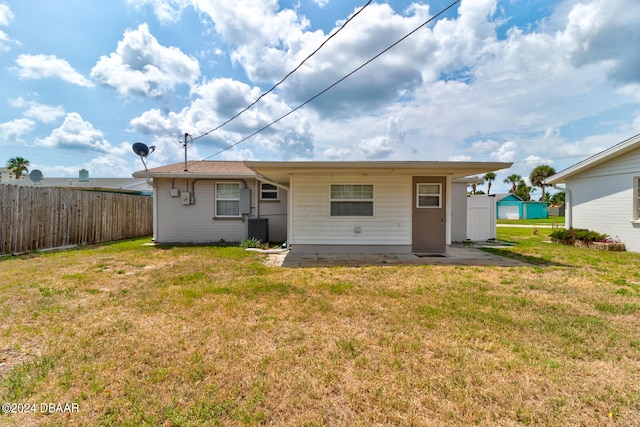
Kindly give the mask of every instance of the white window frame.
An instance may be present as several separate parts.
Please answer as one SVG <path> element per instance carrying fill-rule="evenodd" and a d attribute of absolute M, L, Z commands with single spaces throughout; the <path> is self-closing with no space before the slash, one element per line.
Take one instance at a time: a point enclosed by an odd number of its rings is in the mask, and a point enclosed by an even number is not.
<path fill-rule="evenodd" d="M 260 200 L 263 201 L 279 201 L 279 188 L 273 184 L 262 182 L 260 182 Z M 275 198 L 263 197 L 264 193 L 275 194 Z M 264 189 L 263 187 L 264 185 L 268 185 L 274 187 L 273 189 L 269 188 L 270 189 Z"/>
<path fill-rule="evenodd" d="M 351 183 L 336 183 L 330 184 L 329 191 L 329 216 L 332 218 L 373 218 L 375 214 L 375 187 L 373 184 Z M 334 202 L 337 203 L 343 202 L 360 203 L 360 202 L 367 203 L 371 203 L 371 215 L 359 215 L 355 214 L 349 215 L 334 215 L 332 208 Z M 335 200 L 332 196 L 333 192 L 332 191 L 334 186 L 362 186 L 360 187 L 371 186 L 371 198 L 335 198 Z"/>
<path fill-rule="evenodd" d="M 215 201 L 214 205 L 215 213 L 215 218 L 239 218 L 243 215 L 240 214 L 240 195 L 241 183 L 234 181 L 220 181 L 215 183 Z M 218 212 L 218 201 L 236 201 L 238 208 L 238 215 L 220 215 Z M 238 194 L 237 198 L 229 198 L 219 197 L 220 192 L 218 189 L 218 185 L 228 185 L 230 184 L 237 185 L 238 189 Z"/>
<path fill-rule="evenodd" d="M 436 183 L 422 182 L 416 184 L 416 208 L 421 209 L 431 209 L 429 208 L 435 209 L 442 208 L 442 183 Z M 428 205 L 422 206 L 420 203 L 420 196 L 438 197 L 438 205 Z M 437 194 L 435 193 L 420 193 L 420 186 L 437 186 L 438 190 Z"/>

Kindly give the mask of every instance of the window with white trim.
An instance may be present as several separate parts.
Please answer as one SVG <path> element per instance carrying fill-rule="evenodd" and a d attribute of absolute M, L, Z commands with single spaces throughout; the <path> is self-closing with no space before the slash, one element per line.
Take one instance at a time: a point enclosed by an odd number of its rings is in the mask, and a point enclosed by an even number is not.
<path fill-rule="evenodd" d="M 416 208 L 442 208 L 442 184 L 438 183 L 417 183 L 416 202 Z"/>
<path fill-rule="evenodd" d="M 634 215 L 633 219 L 636 221 L 640 220 L 640 177 L 634 177 L 634 194 Z"/>
<path fill-rule="evenodd" d="M 272 184 L 266 183 L 260 183 L 260 200 L 279 200 L 278 187 Z"/>
<path fill-rule="evenodd" d="M 215 201 L 215 213 L 216 217 L 240 217 L 240 183 L 226 182 L 216 182 Z"/>
<path fill-rule="evenodd" d="M 373 216 L 373 185 L 367 184 L 331 184 L 330 209 L 330 214 L 332 217 L 345 216 Z"/>

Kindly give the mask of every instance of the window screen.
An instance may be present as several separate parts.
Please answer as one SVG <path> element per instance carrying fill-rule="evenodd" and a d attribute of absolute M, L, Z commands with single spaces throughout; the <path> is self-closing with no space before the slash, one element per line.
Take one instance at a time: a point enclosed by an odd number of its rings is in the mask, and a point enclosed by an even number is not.
<path fill-rule="evenodd" d="M 335 184 L 331 186 L 331 216 L 373 216 L 373 185 L 361 184 Z"/>
<path fill-rule="evenodd" d="M 216 209 L 216 217 L 236 217 L 240 216 L 240 183 L 216 183 Z"/>
<path fill-rule="evenodd" d="M 417 186 L 417 208 L 441 208 L 441 184 L 437 183 L 418 183 Z"/>

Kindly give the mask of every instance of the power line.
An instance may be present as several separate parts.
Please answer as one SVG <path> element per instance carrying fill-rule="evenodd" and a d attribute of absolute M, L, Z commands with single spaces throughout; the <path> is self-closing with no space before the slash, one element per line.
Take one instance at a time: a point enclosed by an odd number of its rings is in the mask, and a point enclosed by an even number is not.
<path fill-rule="evenodd" d="M 279 122 L 330 90 L 384 54 L 431 22 L 438 18 L 462 0 L 455 0 L 446 7 L 423 23 L 389 46 L 332 84 L 318 93 L 292 109 L 288 112 L 247 136 L 210 156 L 203 158 L 201 161 L 209 159 L 218 155 L 230 149 L 235 147 Z"/>
<path fill-rule="evenodd" d="M 260 95 L 256 100 L 233 116 L 219 125 L 207 132 L 197 137 L 193 137 L 193 141 L 204 137 L 221 128 L 235 119 L 244 113 L 259 102 L 262 98 L 270 93 L 274 90 L 303 65 L 308 60 L 324 47 L 324 45 L 346 27 L 346 25 L 364 10 L 374 0 L 369 0 L 364 6 L 348 19 L 332 34 L 324 41 L 310 54 L 291 71 L 287 74 L 278 82 L 265 92 Z"/>

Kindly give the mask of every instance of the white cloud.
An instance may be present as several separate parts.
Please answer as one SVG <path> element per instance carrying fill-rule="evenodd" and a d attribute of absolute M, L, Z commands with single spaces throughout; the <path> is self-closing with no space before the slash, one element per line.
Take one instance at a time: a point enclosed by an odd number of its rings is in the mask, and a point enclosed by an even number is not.
<path fill-rule="evenodd" d="M 547 165 L 552 166 L 554 162 L 552 159 L 546 159 L 536 155 L 529 155 L 521 161 L 524 167 L 531 169 L 541 165 Z"/>
<path fill-rule="evenodd" d="M 142 24 L 135 30 L 129 30 L 125 32 L 123 38 L 118 44 L 116 51 L 107 56 L 102 56 L 91 72 L 91 76 L 100 83 L 114 88 L 117 92 L 123 95 L 141 94 L 151 97 L 160 97 L 180 84 L 193 84 L 200 75 L 200 68 L 197 60 L 185 54 L 176 47 L 167 47 L 160 45 L 156 38 L 149 32 L 148 25 Z"/>
<path fill-rule="evenodd" d="M 101 155 L 88 159 L 77 157 L 72 158 L 74 163 L 68 163 L 64 165 L 49 166 L 32 164 L 33 168 L 36 167 L 44 172 L 45 177 L 68 177 L 77 178 L 79 170 L 84 169 L 88 171 L 91 178 L 118 177 L 130 177 L 132 172 L 132 164 L 127 157 L 123 157 L 120 149 L 118 152 Z M 143 168 L 140 164 L 139 170 Z"/>
<path fill-rule="evenodd" d="M 8 26 L 14 18 L 13 14 L 9 6 L 0 2 L 0 26 Z M 9 50 L 9 46 L 13 41 L 6 33 L 0 30 L 0 52 Z"/>
<path fill-rule="evenodd" d="M 104 137 L 101 131 L 94 128 L 91 123 L 86 121 L 77 113 L 68 113 L 64 121 L 60 127 L 53 130 L 49 136 L 43 139 L 37 138 L 36 143 L 41 146 L 49 148 L 80 149 L 102 152 L 113 152 L 114 148 Z"/>
<path fill-rule="evenodd" d="M 518 168 L 527 168 L 525 163 L 567 156 L 567 128 L 582 127 L 586 120 L 638 102 L 638 91 L 617 70 L 639 70 L 634 64 L 638 34 L 633 24 L 640 19 L 639 3 L 626 0 L 612 0 L 610 12 L 600 13 L 609 3 L 602 0 L 566 1 L 554 6 L 553 14 L 520 29 L 512 26 L 496 0 L 463 0 L 458 10 L 415 33 L 399 45 L 298 112 L 306 120 L 310 130 L 300 133 L 314 144 L 300 147 L 299 153 L 315 152 L 327 159 L 391 158 L 436 160 L 457 158 L 461 159 L 515 161 Z M 223 45 L 231 46 L 231 58 L 249 76 L 250 84 L 228 81 L 207 82 L 193 89 L 194 103 L 176 114 L 151 110 L 132 121 L 132 127 L 150 132 L 189 129 L 204 133 L 252 101 L 259 90 L 251 85 L 276 82 L 328 37 L 321 30 L 311 30 L 310 21 L 291 10 L 279 8 L 277 1 L 242 0 L 236 3 L 207 0 L 138 0 L 134 3 L 151 5 L 159 16 L 168 11 L 174 14 L 190 6 L 212 21 Z M 318 93 L 432 16 L 430 6 L 413 4 L 404 11 L 394 11 L 389 3 L 372 4 L 278 89 L 272 105 L 261 105 L 243 120 L 212 134 L 206 141 L 216 148 L 227 146 L 248 130 Z M 261 152 L 281 158 L 288 144 L 266 133 L 250 141 L 252 155 Z M 617 132 L 601 132 L 603 141 L 616 142 Z M 622 135 L 633 127 L 620 118 L 617 125 Z M 389 129 L 389 121 L 402 116 L 395 132 Z M 618 27 L 614 17 L 624 8 Z M 279 126 L 291 126 L 287 118 Z M 612 82 L 625 85 L 614 89 Z M 584 153 L 585 144 L 575 151 Z M 607 39 L 615 44 L 607 49 Z M 608 126 L 616 126 L 615 118 Z"/>
<path fill-rule="evenodd" d="M 33 80 L 47 78 L 56 78 L 72 84 L 84 87 L 92 87 L 94 84 L 79 73 L 65 60 L 58 58 L 54 55 L 46 55 L 40 54 L 36 55 L 22 54 L 15 60 L 17 67 L 10 68 L 23 80 Z"/>
<path fill-rule="evenodd" d="M 518 152 L 517 151 L 517 146 L 515 142 L 509 141 L 500 146 L 497 150 L 491 153 L 491 156 L 496 160 L 502 162 L 512 162 L 516 160 Z"/>
<path fill-rule="evenodd" d="M 22 142 L 24 136 L 34 130 L 36 126 L 36 122 L 32 120 L 25 118 L 16 119 L 6 122 L 0 124 L 0 138 L 5 141 L 16 142 Z"/>
<path fill-rule="evenodd" d="M 127 0 L 127 3 L 139 9 L 148 4 L 151 6 L 159 20 L 163 23 L 171 23 L 179 21 L 181 11 L 186 5 L 187 1 L 172 0 L 168 1 L 162 0 Z"/>
<path fill-rule="evenodd" d="M 459 155 L 450 156 L 448 160 L 451 161 L 471 161 L 472 159 L 472 157 L 468 155 L 464 154 L 457 154 Z"/>
<path fill-rule="evenodd" d="M 323 151 L 323 157 L 329 160 L 341 160 L 351 155 L 351 150 L 347 148 L 341 147 L 329 147 Z"/>
<path fill-rule="evenodd" d="M 3 26 L 8 26 L 13 19 L 13 14 L 9 6 L 3 3 L 0 3 L 0 25 Z"/>
<path fill-rule="evenodd" d="M 492 140 L 484 140 L 482 141 L 476 141 L 471 144 L 470 151 L 475 153 L 482 154 L 493 151 L 498 148 L 500 144 L 496 141 Z"/>
<path fill-rule="evenodd" d="M 558 41 L 566 50 L 574 64 L 580 67 L 585 65 L 605 61 L 613 63 L 608 74 L 611 79 L 618 84 L 640 83 L 640 76 L 637 71 L 640 66 L 640 49 L 629 49 L 628 46 L 640 46 L 640 34 L 637 30 L 638 17 L 640 16 L 640 3 L 632 1 L 618 0 L 594 0 L 594 1 L 576 4 L 567 16 L 566 28 L 557 35 Z"/>
<path fill-rule="evenodd" d="M 251 109 L 219 130 L 212 131 L 217 127 L 232 117 L 260 96 L 260 89 L 231 79 L 217 79 L 195 86 L 192 90 L 193 102 L 177 113 L 171 112 L 165 113 L 158 109 L 149 110 L 130 121 L 132 130 L 158 138 L 173 138 L 172 146 L 185 131 L 197 138 L 195 145 L 207 156 L 238 142 L 290 111 L 288 106 L 273 94 L 263 97 L 259 105 Z M 259 156 L 258 152 L 288 159 L 311 158 L 314 153 L 313 135 L 310 130 L 308 113 L 297 112 L 294 117 L 289 117 L 250 139 L 252 150 L 251 158 Z M 232 151 L 225 151 L 226 157 L 231 156 Z M 238 148 L 243 149 L 248 143 Z"/>
<path fill-rule="evenodd" d="M 65 112 L 63 106 L 53 106 L 40 104 L 34 101 L 27 101 L 21 97 L 9 100 L 10 105 L 16 108 L 24 108 L 28 107 L 27 111 L 24 112 L 24 117 L 36 120 L 42 123 L 51 123 L 64 116 Z"/>

